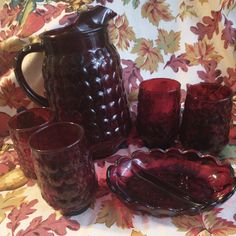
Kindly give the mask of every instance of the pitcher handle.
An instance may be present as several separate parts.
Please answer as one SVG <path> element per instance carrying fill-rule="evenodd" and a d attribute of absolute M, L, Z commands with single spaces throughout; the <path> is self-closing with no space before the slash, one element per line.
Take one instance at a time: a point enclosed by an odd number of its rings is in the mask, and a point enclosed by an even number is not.
<path fill-rule="evenodd" d="M 43 97 L 38 94 L 30 87 L 25 78 L 22 71 L 22 63 L 26 55 L 33 52 L 43 52 L 44 50 L 44 45 L 41 43 L 34 43 L 26 46 L 19 52 L 15 59 L 15 62 L 14 71 L 16 79 L 22 89 L 26 92 L 27 96 L 33 100 L 35 102 L 42 106 L 47 107 L 49 106 L 49 104 L 48 100 L 44 97 Z"/>

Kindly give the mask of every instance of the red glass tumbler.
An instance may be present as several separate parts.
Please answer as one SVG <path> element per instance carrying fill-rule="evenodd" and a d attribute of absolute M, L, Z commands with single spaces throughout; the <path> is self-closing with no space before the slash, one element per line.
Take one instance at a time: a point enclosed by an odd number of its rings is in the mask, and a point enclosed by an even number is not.
<path fill-rule="evenodd" d="M 26 177 L 35 179 L 36 177 L 34 170 L 33 160 L 32 160 L 30 148 L 28 142 L 31 135 L 37 130 L 41 128 L 45 125 L 50 123 L 50 122 L 54 121 L 55 117 L 53 111 L 47 108 L 34 108 L 27 110 L 17 114 L 10 119 L 8 123 L 11 138 L 13 142 L 14 147 L 18 155 L 19 159 L 19 163 L 22 170 Z"/>
<path fill-rule="evenodd" d="M 83 128 L 77 124 L 69 122 L 59 122 L 57 123 L 51 124 L 34 133 L 30 139 L 30 145 L 34 159 L 35 170 L 42 196 L 50 206 L 57 210 L 59 210 L 65 215 L 73 215 L 78 214 L 86 210 L 94 199 L 96 190 L 98 185 L 93 161 L 85 141 Z"/>
<path fill-rule="evenodd" d="M 201 83 L 189 86 L 186 97 L 185 106 L 182 123 L 180 134 L 180 138 L 183 145 L 189 148 L 193 148 L 204 152 L 217 153 L 221 151 L 224 146 L 228 143 L 228 139 L 230 127 L 231 114 L 232 106 L 232 93 L 231 89 L 227 87 L 220 84 L 212 83 Z"/>
<path fill-rule="evenodd" d="M 141 82 L 140 87 L 138 98 L 137 130 L 140 136 L 148 147 L 152 148 L 155 147 L 166 148 L 172 145 L 174 141 L 177 136 L 179 130 L 180 114 L 180 83 L 176 80 L 165 78 L 156 78 Z"/>

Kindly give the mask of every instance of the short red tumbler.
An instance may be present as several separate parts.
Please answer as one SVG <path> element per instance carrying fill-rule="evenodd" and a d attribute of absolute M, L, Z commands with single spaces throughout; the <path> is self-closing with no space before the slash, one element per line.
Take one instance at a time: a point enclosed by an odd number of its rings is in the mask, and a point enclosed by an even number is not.
<path fill-rule="evenodd" d="M 84 136 L 84 129 L 77 124 L 69 122 L 60 122 L 51 124 L 34 133 L 31 137 L 29 142 L 31 147 L 34 159 L 35 170 L 42 196 L 50 206 L 57 210 L 59 210 L 65 215 L 73 215 L 78 214 L 86 210 L 94 199 L 96 190 L 98 185 L 94 165 L 89 151 L 86 144 Z"/>
<path fill-rule="evenodd" d="M 187 94 L 183 116 L 182 125 L 180 133 L 181 142 L 185 147 L 192 148 L 199 150 L 203 152 L 216 153 L 220 152 L 224 146 L 228 143 L 228 139 L 230 127 L 231 114 L 232 106 L 232 93 L 231 89 L 227 87 L 217 83 L 199 83 L 188 87 Z"/>
<path fill-rule="evenodd" d="M 54 121 L 55 117 L 53 111 L 47 108 L 33 108 L 28 110 L 27 110 L 17 114 L 10 119 L 8 123 L 11 138 L 13 142 L 14 147 L 18 155 L 19 161 L 20 166 L 22 170 L 26 177 L 35 179 L 36 177 L 34 170 L 33 162 L 30 149 L 28 142 L 31 135 L 37 130 L 41 128 L 45 125 L 50 123 L 50 122 Z"/>
<path fill-rule="evenodd" d="M 138 98 L 137 130 L 140 136 L 148 147 L 151 148 L 155 147 L 164 148 L 170 147 L 174 142 L 177 136 L 179 130 L 180 116 L 180 83 L 176 80 L 165 78 L 156 78 L 141 82 L 140 87 Z"/>

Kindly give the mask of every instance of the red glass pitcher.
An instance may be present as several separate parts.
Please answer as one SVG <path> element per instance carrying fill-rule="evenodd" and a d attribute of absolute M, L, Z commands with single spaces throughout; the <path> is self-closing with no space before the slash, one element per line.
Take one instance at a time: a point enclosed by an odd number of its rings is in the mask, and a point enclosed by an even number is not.
<path fill-rule="evenodd" d="M 58 120 L 71 121 L 78 123 L 84 127 L 86 133 L 86 137 L 92 152 L 95 159 L 107 156 L 115 152 L 119 146 L 125 139 L 130 129 L 130 117 L 124 88 L 122 82 L 122 75 L 119 55 L 114 47 L 109 41 L 107 30 L 107 22 L 117 15 L 112 10 L 102 6 L 97 6 L 80 14 L 76 23 L 66 27 L 45 32 L 41 35 L 42 43 L 36 43 L 28 45 L 20 52 L 16 58 L 15 73 L 17 81 L 31 99 L 42 106 L 50 106 L 56 113 Z M 25 79 L 21 69 L 23 60 L 26 55 L 33 52 L 45 52 L 42 71 L 44 79 L 44 85 L 46 93 L 46 98 L 39 95 L 30 88 Z"/>

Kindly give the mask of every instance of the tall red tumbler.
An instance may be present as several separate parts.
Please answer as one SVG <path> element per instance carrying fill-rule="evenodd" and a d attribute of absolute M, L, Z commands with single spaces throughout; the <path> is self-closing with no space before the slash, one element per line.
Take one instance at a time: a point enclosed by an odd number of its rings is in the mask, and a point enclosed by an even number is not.
<path fill-rule="evenodd" d="M 33 133 L 39 129 L 55 120 L 55 116 L 53 111 L 47 108 L 32 108 L 17 114 L 10 119 L 8 123 L 11 138 L 13 142 L 14 148 L 18 154 L 19 162 L 21 168 L 26 177 L 35 179 L 36 177 L 34 170 L 33 160 L 31 154 L 30 148 L 28 143 L 30 137 Z"/>
<path fill-rule="evenodd" d="M 84 129 L 77 124 L 69 122 L 59 122 L 49 125 L 34 133 L 31 137 L 29 142 L 31 147 L 34 159 L 35 170 L 42 196 L 50 206 L 57 210 L 59 210 L 65 215 L 73 215 L 78 214 L 86 210 L 94 199 L 98 184 L 93 161 L 85 141 L 84 133 Z"/>
<path fill-rule="evenodd" d="M 155 147 L 164 148 L 170 147 L 174 142 L 178 134 L 179 129 L 180 117 L 180 83 L 176 80 L 165 78 L 156 78 L 141 82 L 140 87 L 138 98 L 137 130 L 140 136 L 148 147 L 151 148 Z"/>

